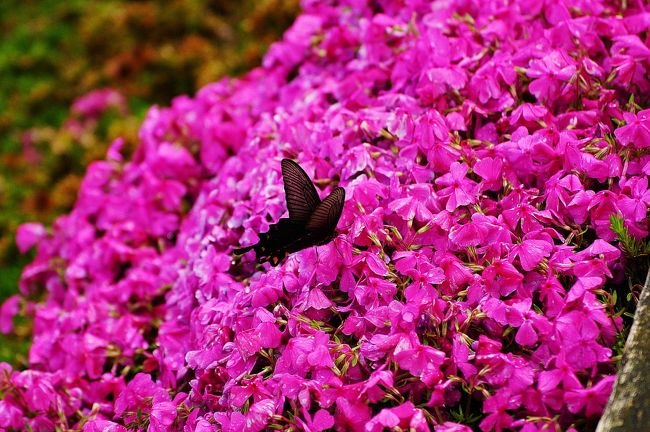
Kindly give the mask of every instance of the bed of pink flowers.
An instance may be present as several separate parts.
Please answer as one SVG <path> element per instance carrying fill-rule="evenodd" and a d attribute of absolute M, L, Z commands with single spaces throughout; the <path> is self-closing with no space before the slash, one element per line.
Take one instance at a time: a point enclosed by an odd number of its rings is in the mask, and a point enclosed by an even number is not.
<path fill-rule="evenodd" d="M 616 371 L 615 345 L 624 325 L 607 285 L 621 283 L 626 262 L 609 224 L 612 214 L 622 218 L 630 234 L 641 239 L 648 234 L 650 118 L 649 104 L 650 14 L 641 1 L 537 1 L 303 0 L 303 14 L 265 57 L 264 65 L 239 80 L 226 80 L 204 87 L 194 98 L 179 96 L 169 108 L 152 107 L 140 131 L 141 144 L 132 158 L 122 156 L 118 139 L 105 159 L 89 166 L 75 208 L 47 230 L 35 223 L 22 226 L 17 239 L 23 251 L 37 243 L 37 258 L 25 268 L 20 286 L 23 300 L 46 294 L 44 303 L 33 304 L 15 297 L 3 305 L 1 328 L 7 332 L 20 305 L 34 316 L 34 333 L 27 371 L 0 364 L 0 429 L 109 431 L 142 430 L 226 431 L 297 430 L 532 431 L 593 430 L 611 391 Z M 297 159 L 325 194 L 338 184 L 346 189 L 347 200 L 334 242 L 294 253 L 279 267 L 257 266 L 251 254 L 234 260 L 231 250 L 251 243 L 286 211 L 279 161 L 284 157 Z"/>

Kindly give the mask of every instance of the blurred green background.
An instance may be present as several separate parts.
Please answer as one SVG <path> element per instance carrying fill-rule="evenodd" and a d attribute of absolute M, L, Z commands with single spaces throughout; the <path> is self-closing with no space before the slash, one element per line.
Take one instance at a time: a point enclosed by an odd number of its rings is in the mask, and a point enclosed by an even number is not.
<path fill-rule="evenodd" d="M 298 0 L 147 0 L 141 1 L 107 0 L 100 2 L 88 0 L 1 0 L 0 9 L 0 302 L 17 291 L 17 283 L 22 267 L 34 256 L 18 254 L 14 239 L 17 226 L 25 221 L 37 221 L 49 225 L 57 216 L 70 210 L 88 162 L 104 158 L 108 146 L 117 136 L 126 139 L 126 154 L 135 147 L 138 127 L 148 107 L 153 104 L 168 105 L 172 98 L 181 94 L 192 94 L 201 87 L 226 75 L 237 76 L 258 65 L 269 44 L 279 39 L 298 13 Z M 8 361 L 17 366 L 25 365 L 31 330 L 29 322 L 23 319 L 16 324 L 15 335 L 0 336 L 0 361 Z M 75 100 L 98 89 L 105 89 L 105 103 L 92 112 L 71 109 Z"/>

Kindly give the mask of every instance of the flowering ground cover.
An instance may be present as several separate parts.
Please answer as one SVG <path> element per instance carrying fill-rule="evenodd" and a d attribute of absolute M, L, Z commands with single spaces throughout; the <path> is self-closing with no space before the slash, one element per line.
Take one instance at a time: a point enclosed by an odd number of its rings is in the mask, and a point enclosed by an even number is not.
<path fill-rule="evenodd" d="M 3 364 L 0 427 L 18 429 L 28 423 L 33 430 L 82 429 L 86 431 L 163 430 L 209 431 L 328 430 L 502 431 L 593 430 L 611 391 L 621 346 L 638 289 L 634 284 L 647 249 L 650 159 L 648 13 L 640 2 L 560 1 L 317 1 L 304 0 L 302 13 L 280 43 L 273 44 L 261 66 L 240 79 L 206 85 L 194 98 L 180 96 L 167 108 L 152 107 L 139 132 L 140 145 L 130 159 L 121 154 L 121 139 L 112 143 L 105 160 L 89 166 L 74 209 L 47 230 L 36 224 L 23 225 L 17 236 L 21 250 L 37 245 L 37 258 L 25 268 L 20 285 L 22 295 L 4 303 L 0 324 L 6 332 L 19 308 L 35 317 L 29 370 L 16 371 Z M 334 242 L 294 253 L 279 267 L 257 266 L 250 254 L 233 259 L 232 249 L 251 244 L 286 211 L 280 171 L 281 158 L 298 160 L 325 195 L 338 185 L 345 188 L 347 198 Z M 32 304 L 28 299 L 46 290 L 46 303 Z"/>

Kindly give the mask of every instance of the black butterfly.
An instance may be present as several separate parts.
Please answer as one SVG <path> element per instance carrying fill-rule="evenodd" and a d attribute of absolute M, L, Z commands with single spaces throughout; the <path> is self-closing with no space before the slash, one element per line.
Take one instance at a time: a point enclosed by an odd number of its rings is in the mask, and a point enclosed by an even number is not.
<path fill-rule="evenodd" d="M 259 263 L 269 261 L 273 266 L 277 266 L 287 254 L 296 252 L 312 246 L 323 245 L 331 241 L 336 235 L 335 230 L 343 209 L 345 194 L 345 190 L 340 187 L 335 188 L 330 195 L 321 201 L 314 185 L 303 169 L 294 161 L 287 159 L 283 159 L 281 165 L 289 217 L 280 219 L 276 224 L 270 225 L 268 232 L 259 234 L 259 240 L 257 244 L 234 250 L 235 254 L 240 255 L 254 249 Z"/>

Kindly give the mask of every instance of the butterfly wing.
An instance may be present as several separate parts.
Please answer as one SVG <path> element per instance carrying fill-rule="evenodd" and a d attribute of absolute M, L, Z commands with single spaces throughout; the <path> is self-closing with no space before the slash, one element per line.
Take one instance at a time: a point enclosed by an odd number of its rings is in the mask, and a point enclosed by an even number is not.
<path fill-rule="evenodd" d="M 305 232 L 304 226 L 294 224 L 289 218 L 282 218 L 275 224 L 270 225 L 267 232 L 259 234 L 259 241 L 255 244 L 247 247 L 236 249 L 232 252 L 237 255 L 242 255 L 251 250 L 255 250 L 257 260 L 261 263 L 267 261 L 271 262 L 274 267 L 286 256 L 294 242 L 298 239 L 304 238 Z"/>
<path fill-rule="evenodd" d="M 336 227 L 342 213 L 345 197 L 345 189 L 338 187 L 316 207 L 305 226 L 295 224 L 288 219 L 280 219 L 285 222 L 283 227 L 280 223 L 277 229 L 272 225 L 268 233 L 273 233 L 270 237 L 268 242 L 272 247 L 272 251 L 265 256 L 261 250 L 257 255 L 259 262 L 269 261 L 272 266 L 277 266 L 287 255 L 313 246 L 322 245 L 328 242 L 334 237 Z"/>
<path fill-rule="evenodd" d="M 343 209 L 345 198 L 345 191 L 342 187 L 338 187 L 333 190 L 331 194 L 322 201 L 316 208 L 310 217 L 306 225 L 306 230 L 314 240 L 314 244 L 321 244 L 322 241 L 327 241 L 335 231 Z"/>
<path fill-rule="evenodd" d="M 317 208 L 321 202 L 315 187 L 308 175 L 305 172 L 297 163 L 289 159 L 283 159 L 281 163 L 285 194 L 290 219 L 292 223 L 299 225 L 305 225 L 309 220 L 312 214 Z"/>
<path fill-rule="evenodd" d="M 254 249 L 259 263 L 268 261 L 274 266 L 278 265 L 287 254 L 296 252 L 309 247 L 326 243 L 332 238 L 343 209 L 345 197 L 345 190 L 340 187 L 335 188 L 333 192 L 321 202 L 311 180 L 298 164 L 288 159 L 282 159 L 282 169 L 287 205 L 289 212 L 289 218 L 282 218 L 275 224 L 270 225 L 268 232 L 259 234 L 259 241 L 254 245 L 234 250 L 235 254 L 240 255 Z"/>

